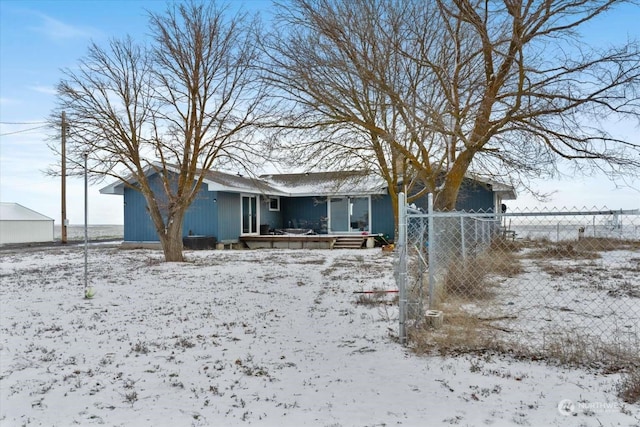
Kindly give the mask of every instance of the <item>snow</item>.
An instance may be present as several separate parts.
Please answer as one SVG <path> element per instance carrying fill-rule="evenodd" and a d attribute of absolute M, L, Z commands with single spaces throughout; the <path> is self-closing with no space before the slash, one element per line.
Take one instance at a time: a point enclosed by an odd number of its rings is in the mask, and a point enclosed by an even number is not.
<path fill-rule="evenodd" d="M 54 221 L 54 220 L 28 208 L 16 203 L 0 202 L 0 220 L 5 221 Z"/>
<path fill-rule="evenodd" d="M 397 343 L 397 309 L 394 304 L 358 305 L 356 291 L 394 288 L 392 254 L 378 250 L 279 250 L 187 252 L 188 263 L 162 263 L 162 252 L 95 246 L 89 252 L 90 285 L 98 292 L 93 300 L 83 299 L 83 247 L 0 251 L 1 284 L 0 343 L 0 426 L 134 425 L 139 426 L 361 426 L 424 425 L 639 426 L 640 406 L 624 404 L 615 396 L 619 375 L 516 360 L 497 355 L 445 357 L 418 356 Z M 562 415 L 557 405 L 566 398 L 572 401 L 572 415 Z"/>
<path fill-rule="evenodd" d="M 513 315 L 513 320 L 502 321 L 501 326 L 518 332 L 518 340 L 522 341 L 526 334 L 529 346 L 543 337 L 579 335 L 594 346 L 601 345 L 611 350 L 615 346 L 637 348 L 640 343 L 640 285 L 637 280 L 637 273 L 640 262 L 637 251 L 616 250 L 597 252 L 597 259 L 534 260 L 522 256 L 523 273 L 512 278 L 504 279 L 497 289 L 499 296 L 496 300 L 497 313 Z"/>

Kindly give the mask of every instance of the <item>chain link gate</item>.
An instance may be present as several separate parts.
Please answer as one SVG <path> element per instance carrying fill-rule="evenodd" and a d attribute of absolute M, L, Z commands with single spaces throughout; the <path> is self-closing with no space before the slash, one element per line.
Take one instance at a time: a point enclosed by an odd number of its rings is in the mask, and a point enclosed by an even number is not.
<path fill-rule="evenodd" d="M 490 212 L 434 212 L 430 194 L 427 213 L 407 206 L 405 196 L 399 198 L 399 232 L 397 242 L 396 278 L 399 290 L 399 340 L 405 345 L 417 331 L 441 338 L 446 335 L 448 344 L 468 349 L 479 348 L 509 349 L 527 354 L 561 359 L 583 364 L 620 361 L 637 363 L 640 352 L 640 210 L 592 210 L 513 212 L 497 214 Z M 441 316 L 443 325 L 430 322 L 430 316 Z"/>

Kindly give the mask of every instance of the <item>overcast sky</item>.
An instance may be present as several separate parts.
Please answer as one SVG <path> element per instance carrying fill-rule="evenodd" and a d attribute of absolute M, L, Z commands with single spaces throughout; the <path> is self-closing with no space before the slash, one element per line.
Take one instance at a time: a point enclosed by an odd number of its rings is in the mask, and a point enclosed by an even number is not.
<path fill-rule="evenodd" d="M 137 39 L 145 39 L 147 32 L 147 10 L 162 11 L 166 5 L 166 1 L 158 0 L 137 1 L 133 0 L 71 1 L 49 0 L 32 1 L 16 0 L 0 0 L 0 200 L 4 202 L 16 202 L 50 217 L 59 223 L 61 216 L 60 179 L 46 176 L 41 172 L 57 161 L 47 146 L 48 131 L 43 125 L 54 106 L 55 86 L 62 76 L 60 69 L 74 66 L 86 53 L 90 40 L 104 45 L 111 37 L 118 38 L 128 34 Z M 640 182 L 612 183 L 602 176 L 579 178 L 567 176 L 559 180 L 535 182 L 535 188 L 545 192 L 555 192 L 549 201 L 544 204 L 521 192 L 517 201 L 509 203 L 514 207 L 526 208 L 578 207 L 620 209 L 640 208 Z M 604 44 L 623 42 L 627 37 L 640 38 L 640 6 L 627 6 L 589 25 L 589 42 Z M 121 224 L 123 220 L 123 205 L 121 196 L 101 195 L 98 190 L 107 183 L 91 186 L 89 190 L 89 224 Z M 83 224 L 83 179 L 69 178 L 67 182 L 67 216 L 71 224 Z M 612 124 L 612 131 L 640 144 L 640 129 L 633 124 Z M 253 11 L 270 8 L 270 0 L 237 0 L 232 3 Z"/>

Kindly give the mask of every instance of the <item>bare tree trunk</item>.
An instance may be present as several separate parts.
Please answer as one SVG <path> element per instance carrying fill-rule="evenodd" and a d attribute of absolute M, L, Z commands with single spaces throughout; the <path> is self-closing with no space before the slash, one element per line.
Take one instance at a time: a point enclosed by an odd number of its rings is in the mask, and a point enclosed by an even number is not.
<path fill-rule="evenodd" d="M 398 214 L 399 206 L 398 195 L 397 191 L 394 190 L 396 189 L 389 188 L 389 196 L 390 196 L 393 213 L 394 221 L 394 236 L 398 236 L 398 229 L 399 219 Z"/>
<path fill-rule="evenodd" d="M 451 211 L 455 210 L 457 200 L 459 191 L 462 185 L 467 171 L 473 159 L 474 153 L 470 150 L 466 150 L 461 152 L 446 175 L 442 189 L 436 194 L 434 202 L 434 209 L 441 211 Z"/>
<path fill-rule="evenodd" d="M 172 211 L 167 203 L 166 208 L 168 212 L 166 219 L 163 215 L 157 200 L 152 192 L 150 193 L 143 193 L 147 204 L 147 209 L 154 225 L 164 253 L 166 262 L 183 262 L 184 260 L 182 252 L 183 248 L 182 235 L 184 214 L 189 205 L 185 203 L 182 208 L 178 208 Z"/>
<path fill-rule="evenodd" d="M 435 198 L 434 207 L 435 211 L 451 211 L 455 210 L 456 202 L 460 186 L 444 186 L 442 190 L 437 195 Z"/>
<path fill-rule="evenodd" d="M 174 216 L 167 226 L 164 232 L 158 232 L 162 246 L 166 262 L 184 262 L 183 251 L 183 243 L 182 239 L 183 223 L 183 214 Z"/>

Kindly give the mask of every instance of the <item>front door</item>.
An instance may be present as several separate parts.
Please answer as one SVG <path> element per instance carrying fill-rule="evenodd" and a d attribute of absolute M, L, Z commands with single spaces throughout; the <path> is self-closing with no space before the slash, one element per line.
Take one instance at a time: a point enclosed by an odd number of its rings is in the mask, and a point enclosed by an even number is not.
<path fill-rule="evenodd" d="M 257 231 L 258 205 L 257 196 L 242 195 L 242 201 L 241 206 L 242 210 L 241 214 L 242 218 L 242 234 L 257 234 L 258 230 Z"/>

